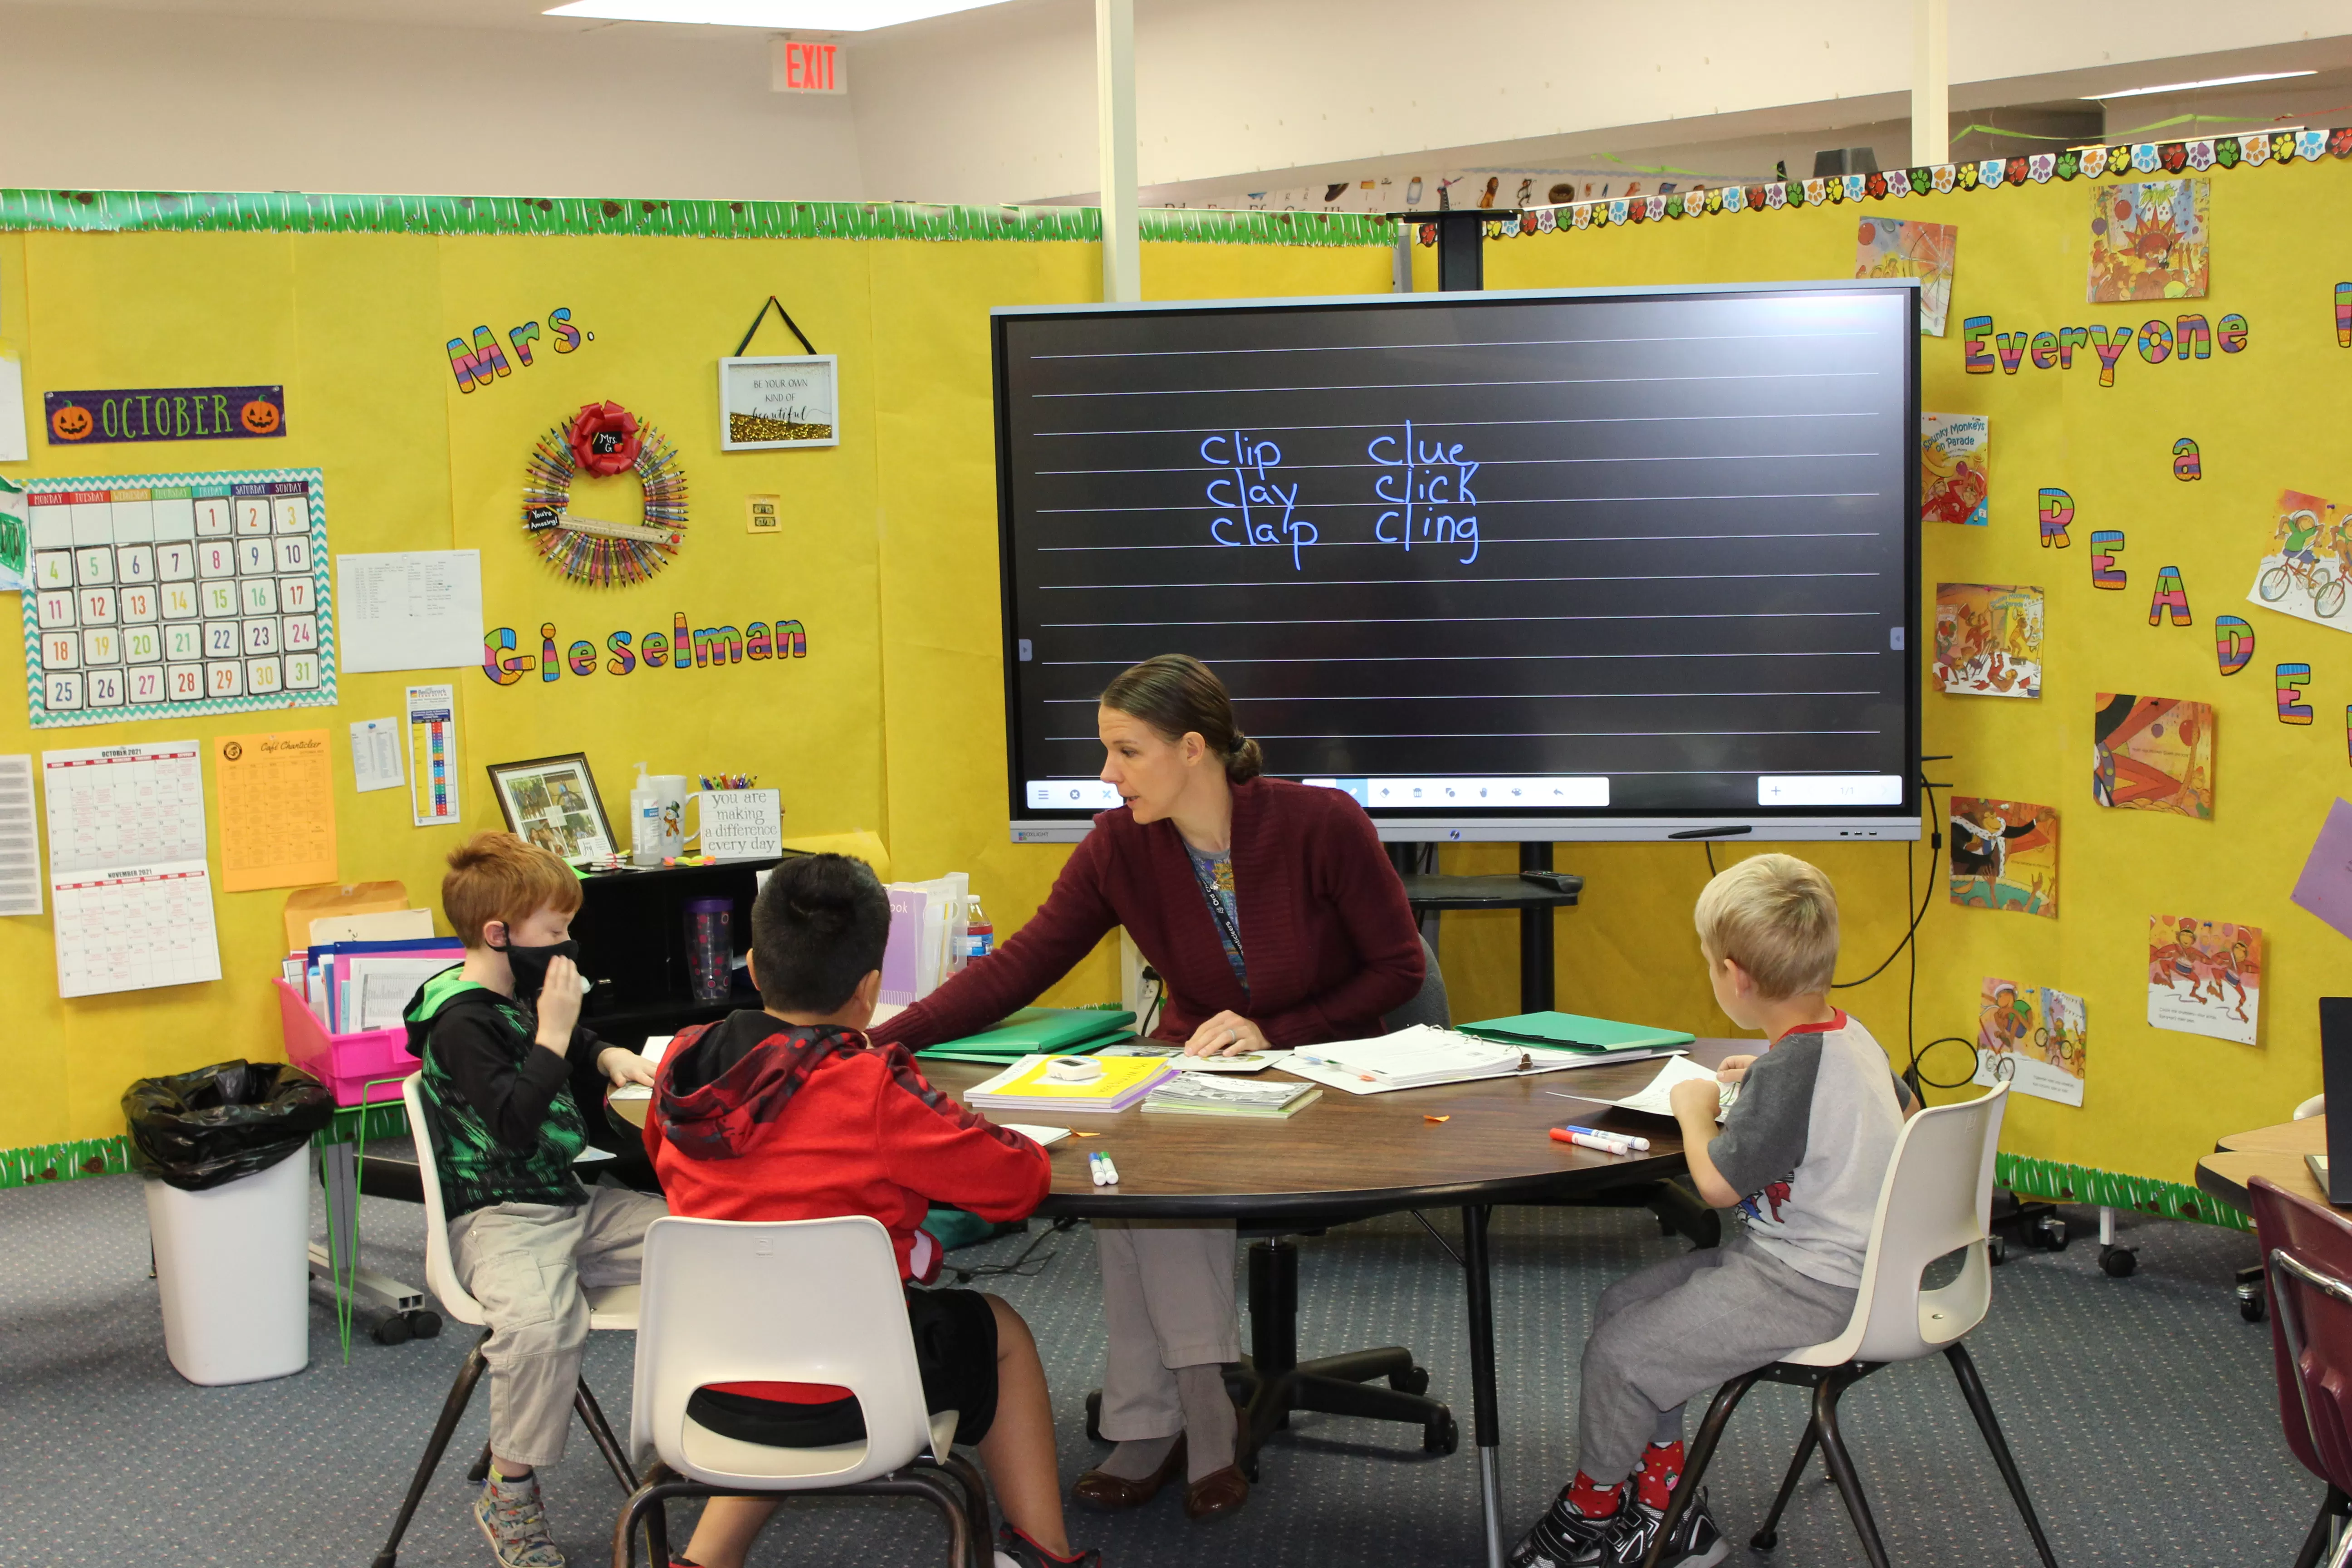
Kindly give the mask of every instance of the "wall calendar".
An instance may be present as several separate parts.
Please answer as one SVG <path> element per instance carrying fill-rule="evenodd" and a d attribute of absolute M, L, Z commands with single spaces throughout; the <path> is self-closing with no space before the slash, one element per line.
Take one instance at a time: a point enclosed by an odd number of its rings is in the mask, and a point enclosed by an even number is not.
<path fill-rule="evenodd" d="M 332 705 L 336 700 L 333 618 L 321 476 L 314 468 L 31 480 L 26 496 L 32 568 L 22 597 L 30 723 L 36 728 Z"/>

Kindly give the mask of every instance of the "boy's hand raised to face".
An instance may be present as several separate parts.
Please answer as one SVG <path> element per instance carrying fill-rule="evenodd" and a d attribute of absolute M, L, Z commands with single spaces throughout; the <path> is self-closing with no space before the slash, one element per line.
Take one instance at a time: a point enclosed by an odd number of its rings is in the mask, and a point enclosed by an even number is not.
<path fill-rule="evenodd" d="M 558 956 L 549 962 L 545 981 L 536 1004 L 538 1020 L 537 1043 L 561 1054 L 567 1052 L 581 1010 L 583 998 L 580 977 L 575 963 L 567 957 Z"/>

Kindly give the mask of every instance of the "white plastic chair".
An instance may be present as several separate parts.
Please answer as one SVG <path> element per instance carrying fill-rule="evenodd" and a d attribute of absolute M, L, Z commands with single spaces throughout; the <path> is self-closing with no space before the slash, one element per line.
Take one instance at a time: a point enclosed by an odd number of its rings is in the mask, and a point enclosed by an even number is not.
<path fill-rule="evenodd" d="M 928 1413 L 894 1249 L 887 1228 L 868 1215 L 790 1222 L 731 1222 L 672 1216 L 656 1220 L 646 1233 L 630 1433 L 632 1453 L 656 1458 L 615 1524 L 614 1568 L 635 1568 L 635 1535 L 641 1521 L 649 1526 L 658 1560 L 667 1560 L 662 1506 L 671 1497 L 817 1492 L 924 1497 L 947 1517 L 953 1563 L 986 1568 L 992 1545 L 986 1489 L 971 1463 L 951 1452 L 959 1412 Z M 739 1441 L 703 1426 L 688 1413 L 688 1400 L 700 1387 L 739 1382 L 814 1383 L 847 1388 L 857 1400 L 867 1432 L 863 1440 L 819 1447 L 793 1447 Z"/>
<path fill-rule="evenodd" d="M 2293 1120 L 2301 1121 L 2326 1114 L 2326 1094 L 2322 1093 L 2312 1097 L 2298 1104 L 2293 1113 Z"/>
<path fill-rule="evenodd" d="M 405 1079 L 401 1097 L 415 1147 L 425 1219 L 425 1281 L 451 1320 L 478 1328 L 486 1323 L 486 1312 L 457 1279 L 450 1247 L 443 1194 L 421 1095 L 421 1073 Z M 485 1328 L 457 1375 L 385 1544 L 373 1560 L 373 1568 L 394 1568 L 404 1535 L 486 1368 L 482 1347 L 490 1334 Z M 574 1390 L 574 1407 L 625 1492 L 639 1484 L 625 1455 L 583 1377 Z M 590 1308 L 590 1330 L 634 1331 L 637 1328 L 639 1288 L 635 1285 L 583 1289 Z M 487 1444 L 467 1475 L 478 1483 L 486 1475 L 490 1453 Z"/>
<path fill-rule="evenodd" d="M 2046 1568 L 2057 1566 L 1963 1339 L 1989 1310 L 1991 1268 L 1987 1245 L 1998 1136 L 2010 1086 L 2004 1082 L 1977 1100 L 1922 1110 L 1907 1121 L 1897 1139 L 1874 1215 L 1854 1313 L 1837 1339 L 1790 1352 L 1781 1361 L 1721 1385 L 1703 1422 L 1645 1567 L 1651 1568 L 1696 1489 L 1734 1406 L 1758 1380 L 1812 1387 L 1812 1416 L 1767 1520 L 1748 1542 L 1755 1551 L 1769 1551 L 1777 1542 L 1776 1526 L 1818 1444 L 1873 1568 L 1886 1568 L 1888 1560 L 1837 1424 L 1837 1401 L 1847 1388 L 1885 1365 L 1941 1352 L 1947 1359 Z M 1923 1289 L 1923 1274 L 1937 1259 L 1966 1248 L 1958 1276 L 1937 1289 Z"/>

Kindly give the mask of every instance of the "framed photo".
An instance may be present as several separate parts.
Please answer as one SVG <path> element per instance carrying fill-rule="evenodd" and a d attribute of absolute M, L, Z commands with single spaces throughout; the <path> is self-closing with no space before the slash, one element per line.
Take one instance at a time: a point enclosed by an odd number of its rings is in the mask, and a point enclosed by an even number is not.
<path fill-rule="evenodd" d="M 838 446 L 835 354 L 731 357 L 719 360 L 721 449 L 730 451 Z"/>
<path fill-rule="evenodd" d="M 491 765 L 487 770 L 509 831 L 573 863 L 614 855 L 617 848 L 584 752 Z"/>

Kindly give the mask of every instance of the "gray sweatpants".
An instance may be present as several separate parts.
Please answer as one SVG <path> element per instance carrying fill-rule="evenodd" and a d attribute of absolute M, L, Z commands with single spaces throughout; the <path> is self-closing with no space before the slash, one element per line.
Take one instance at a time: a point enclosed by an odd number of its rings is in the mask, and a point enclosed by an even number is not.
<path fill-rule="evenodd" d="M 662 1198 L 596 1186 L 584 1205 L 502 1204 L 464 1215 L 449 1223 L 453 1263 L 460 1282 L 483 1308 L 492 1335 L 484 1347 L 490 1394 L 490 1447 L 495 1457 L 532 1468 L 561 1460 L 568 1434 L 574 1390 L 589 1330 L 589 1310 L 581 1289 L 637 1283 L 641 1275 L 644 1232 L 668 1210 Z"/>
<path fill-rule="evenodd" d="M 1756 1247 L 1727 1217 L 1726 1235 L 1719 1247 L 1694 1251 L 1632 1274 L 1605 1289 L 1582 1358 L 1579 1415 L 1579 1468 L 1598 1485 L 1612 1485 L 1631 1475 L 1647 1443 L 1677 1438 L 1685 1404 L 1694 1394 L 1842 1332 L 1852 1316 L 1859 1291 L 1810 1279 Z"/>

